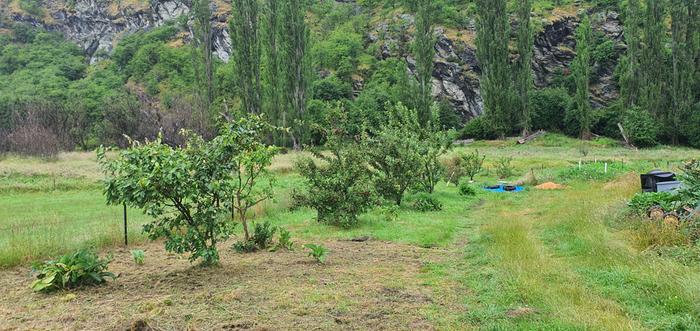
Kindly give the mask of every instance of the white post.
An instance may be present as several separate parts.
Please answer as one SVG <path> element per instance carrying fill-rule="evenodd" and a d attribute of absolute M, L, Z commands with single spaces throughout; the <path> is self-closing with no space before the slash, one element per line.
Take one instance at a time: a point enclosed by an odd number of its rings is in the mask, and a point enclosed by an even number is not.
<path fill-rule="evenodd" d="M 580 171 L 582 166 L 582 161 L 583 160 L 579 159 L 578 167 Z"/>
<path fill-rule="evenodd" d="M 605 173 L 607 174 L 608 167 L 608 163 L 606 161 L 605 163 Z"/>

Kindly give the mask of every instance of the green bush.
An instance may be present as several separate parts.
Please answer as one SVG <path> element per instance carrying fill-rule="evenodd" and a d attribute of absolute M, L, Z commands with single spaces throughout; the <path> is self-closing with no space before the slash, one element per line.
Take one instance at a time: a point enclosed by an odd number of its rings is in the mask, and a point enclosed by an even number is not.
<path fill-rule="evenodd" d="M 645 111 L 638 108 L 634 108 L 627 111 L 624 116 L 624 128 L 629 139 L 632 144 L 638 147 L 651 147 L 658 144 L 659 128 L 658 123 Z"/>
<path fill-rule="evenodd" d="M 471 120 L 465 125 L 460 134 L 460 138 L 466 138 L 484 140 L 497 139 L 497 133 L 493 130 L 491 125 L 485 116 L 480 116 Z"/>
<path fill-rule="evenodd" d="M 465 181 L 461 181 L 458 186 L 459 194 L 463 196 L 474 196 L 478 193 L 477 192 L 476 188 L 469 183 Z"/>
<path fill-rule="evenodd" d="M 262 223 L 254 223 L 254 230 L 251 239 L 259 249 L 267 249 L 271 245 L 274 235 L 277 231 L 277 227 L 272 226 L 268 220 Z"/>
<path fill-rule="evenodd" d="M 33 272 L 36 273 L 37 280 L 32 283 L 31 288 L 37 292 L 48 292 L 56 290 L 72 288 L 90 285 L 97 285 L 106 282 L 107 278 L 115 279 L 117 277 L 112 273 L 107 271 L 112 258 L 100 259 L 94 252 L 87 250 L 80 250 L 72 254 L 63 255 L 56 260 L 51 260 L 33 267 Z"/>
<path fill-rule="evenodd" d="M 441 202 L 431 195 L 426 193 L 421 193 L 416 196 L 412 206 L 416 211 L 424 212 L 441 211 L 443 206 Z"/>
<path fill-rule="evenodd" d="M 350 83 L 339 79 L 336 75 L 331 75 L 323 79 L 318 80 L 313 83 L 313 88 L 314 98 L 317 99 L 327 101 L 337 100 L 350 98 L 352 95 L 352 87 Z"/>
<path fill-rule="evenodd" d="M 236 252 L 241 253 L 251 253 L 257 251 L 258 248 L 255 243 L 251 240 L 241 240 L 236 242 L 232 245 L 232 249 Z"/>
<path fill-rule="evenodd" d="M 531 122 L 534 130 L 540 130 L 559 131 L 563 130 L 564 117 L 568 108 L 572 101 L 566 90 L 562 88 L 546 88 L 544 89 L 531 91 L 529 94 L 531 113 Z"/>

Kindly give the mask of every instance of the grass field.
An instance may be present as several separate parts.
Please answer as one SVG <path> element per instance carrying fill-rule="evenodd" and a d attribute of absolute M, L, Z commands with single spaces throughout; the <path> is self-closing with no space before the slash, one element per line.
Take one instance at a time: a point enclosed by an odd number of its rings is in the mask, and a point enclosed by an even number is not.
<path fill-rule="evenodd" d="M 295 154 L 280 156 L 272 168 L 281 177 L 275 200 L 256 210 L 256 216 L 291 230 L 297 243 L 322 243 L 331 249 L 328 265 L 314 265 L 301 248 L 291 252 L 236 254 L 222 244 L 222 267 L 204 270 L 189 264 L 184 257 L 164 252 L 161 242 L 148 242 L 138 230 L 147 219 L 137 211 L 129 211 L 131 246 L 146 250 L 146 265 L 134 266 L 127 249 L 122 248 L 121 207 L 105 207 L 93 154 L 69 153 L 51 161 L 7 157 L 0 162 L 0 286 L 9 291 L 0 301 L 0 325 L 21 329 L 112 329 L 144 324 L 163 329 L 272 329 L 607 330 L 700 330 L 700 264 L 668 255 L 651 253 L 637 243 L 635 229 L 624 214 L 625 203 L 639 188 L 637 172 L 677 166 L 682 160 L 700 157 L 698 150 L 664 147 L 639 151 L 624 149 L 608 141 L 597 141 L 583 147 L 576 141 L 553 134 L 521 147 L 511 142 L 477 142 L 452 153 L 477 149 L 487 156 L 487 170 L 476 179 L 480 183 L 495 183 L 494 164 L 499 157 L 513 157 L 514 182 L 531 172 L 540 182 L 553 181 L 567 185 L 562 191 L 538 191 L 529 186 L 525 192 L 516 194 L 481 193 L 473 198 L 460 197 L 454 184 L 439 183 L 436 197 L 445 205 L 441 212 L 420 213 L 410 209 L 411 195 L 396 220 L 389 220 L 379 208 L 366 214 L 357 228 L 342 230 L 317 223 L 311 210 L 288 211 L 290 191 L 303 181 L 291 170 Z M 47 295 L 31 293 L 27 266 L 31 262 L 88 245 L 115 254 L 111 269 L 121 276 L 106 286 Z M 700 247 L 680 247 L 689 255 L 700 253 Z M 369 236 L 368 242 L 353 242 L 348 239 Z"/>

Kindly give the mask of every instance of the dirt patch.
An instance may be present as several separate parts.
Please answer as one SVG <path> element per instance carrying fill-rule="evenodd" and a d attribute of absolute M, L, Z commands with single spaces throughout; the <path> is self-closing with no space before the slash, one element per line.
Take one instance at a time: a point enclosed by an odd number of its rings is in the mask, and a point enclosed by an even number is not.
<path fill-rule="evenodd" d="M 205 269 L 192 265 L 183 257 L 163 251 L 162 243 L 150 243 L 137 247 L 146 251 L 145 265 L 135 266 L 128 249 L 116 250 L 110 270 L 120 275 L 118 279 L 103 286 L 49 294 L 33 294 L 29 288 L 32 279 L 26 267 L 0 271 L 0 286 L 7 290 L 0 300 L 0 326 L 9 329 L 94 329 L 137 330 L 208 329 L 246 330 L 311 329 L 362 329 L 385 330 L 408 329 L 419 324 L 422 329 L 434 329 L 434 325 L 424 319 L 424 311 L 433 305 L 442 305 L 441 298 L 420 281 L 421 266 L 441 258 L 440 251 L 399 244 L 370 240 L 365 242 L 333 241 L 323 243 L 330 251 L 327 263 L 322 265 L 313 262 L 303 250 L 238 254 L 221 246 L 222 266 Z"/>
<path fill-rule="evenodd" d="M 559 190 L 564 189 L 564 186 L 560 184 L 558 184 L 551 182 L 548 182 L 535 186 L 536 189 L 541 190 Z"/>
<path fill-rule="evenodd" d="M 517 318 L 526 315 L 532 314 L 537 312 L 536 309 L 528 307 L 521 307 L 519 308 L 513 309 L 506 312 L 506 316 L 510 318 Z"/>

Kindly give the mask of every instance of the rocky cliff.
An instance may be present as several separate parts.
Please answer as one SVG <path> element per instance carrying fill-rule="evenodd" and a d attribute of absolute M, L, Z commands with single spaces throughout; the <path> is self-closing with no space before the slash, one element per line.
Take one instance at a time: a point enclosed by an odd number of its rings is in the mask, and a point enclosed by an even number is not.
<path fill-rule="evenodd" d="M 11 21 L 27 23 L 54 31 L 59 31 L 85 49 L 86 55 L 94 62 L 110 52 L 121 37 L 127 34 L 161 25 L 166 21 L 176 19 L 189 11 L 190 0 L 134 0 L 112 1 L 90 0 L 48 0 L 44 12 L 39 15 L 27 13 L 18 6 L 18 0 L 0 0 L 3 9 L 0 13 Z M 440 27 L 435 30 L 437 38 L 433 90 L 436 96 L 449 102 L 467 120 L 483 113 L 479 85 L 480 70 L 474 47 L 475 29 L 472 25 L 463 30 L 458 30 Z M 543 20 L 535 38 L 533 66 L 536 87 L 545 87 L 553 83 L 557 77 L 568 75 L 568 66 L 575 56 L 575 40 L 573 35 L 578 23 L 575 13 L 554 15 Z M 618 90 L 612 77 L 617 57 L 624 47 L 622 43 L 622 25 L 616 13 L 594 13 L 597 17 L 594 28 L 614 42 L 616 53 L 611 63 L 596 64 L 591 89 L 594 106 L 603 106 L 617 97 Z M 411 37 L 409 32 L 413 23 L 412 15 L 398 14 L 394 17 L 374 23 L 367 37 L 367 42 L 380 44 L 378 58 L 402 57 L 407 59 L 410 71 L 414 69 L 414 61 L 408 52 Z M 213 1 L 214 13 L 212 20 L 215 32 L 215 52 L 224 62 L 228 60 L 231 46 L 226 28 L 230 5 L 224 1 Z"/>

